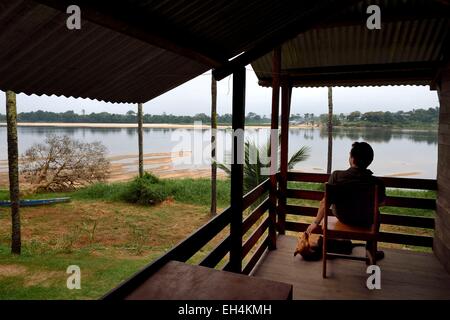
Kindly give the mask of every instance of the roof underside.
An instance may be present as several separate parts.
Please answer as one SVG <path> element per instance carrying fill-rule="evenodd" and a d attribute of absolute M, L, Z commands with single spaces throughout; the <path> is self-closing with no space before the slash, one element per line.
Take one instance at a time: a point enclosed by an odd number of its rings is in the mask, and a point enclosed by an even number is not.
<path fill-rule="evenodd" d="M 282 46 L 282 59 L 281 74 L 282 80 L 290 82 L 293 86 L 302 87 L 327 86 L 431 85 L 449 42 L 449 5 L 442 2 L 436 1 L 365 1 L 343 13 L 336 19 L 299 35 Z M 270 86 L 272 81 L 272 54 L 269 53 L 251 64 L 262 86 Z M 370 30 L 365 26 L 368 15 L 364 12 L 369 4 L 378 4 L 381 9 L 382 30 Z"/>
<path fill-rule="evenodd" d="M 289 76 L 298 85 L 428 84 L 435 73 L 435 66 L 442 57 L 443 43 L 448 42 L 448 0 L 387 0 L 375 2 L 382 7 L 382 17 L 388 18 L 380 32 L 365 29 L 365 10 L 367 3 L 356 0 L 319 0 L 313 1 L 263 0 L 166 0 L 162 1 L 136 0 L 110 1 L 106 6 L 102 0 L 0 0 L 0 89 L 31 94 L 60 95 L 96 99 L 113 102 L 145 102 L 213 68 L 222 68 L 234 56 L 252 51 L 267 53 L 277 44 L 301 33 L 283 46 L 283 76 Z M 252 63 L 262 85 L 271 83 L 271 55 L 269 54 Z M 67 30 L 66 25 L 66 6 L 77 3 L 81 8 L 82 30 Z"/>
<path fill-rule="evenodd" d="M 87 21 L 82 21 L 82 29 L 69 31 L 66 27 L 67 15 L 49 7 L 28 1 L 1 1 L 0 20 L 0 88 L 28 94 L 60 95 L 95 99 L 113 102 L 144 102 L 169 90 L 207 71 L 209 67 L 182 56 Z"/>

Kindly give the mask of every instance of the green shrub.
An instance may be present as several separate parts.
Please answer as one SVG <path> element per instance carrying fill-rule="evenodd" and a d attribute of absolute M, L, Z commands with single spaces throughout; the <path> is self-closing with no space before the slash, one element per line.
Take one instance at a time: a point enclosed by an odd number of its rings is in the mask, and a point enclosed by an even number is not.
<path fill-rule="evenodd" d="M 143 177 L 136 177 L 134 180 L 127 184 L 127 186 L 122 193 L 122 199 L 128 202 L 149 205 L 157 204 L 165 200 L 169 197 L 169 193 L 165 184 L 156 177 L 150 174 L 146 173 Z"/>

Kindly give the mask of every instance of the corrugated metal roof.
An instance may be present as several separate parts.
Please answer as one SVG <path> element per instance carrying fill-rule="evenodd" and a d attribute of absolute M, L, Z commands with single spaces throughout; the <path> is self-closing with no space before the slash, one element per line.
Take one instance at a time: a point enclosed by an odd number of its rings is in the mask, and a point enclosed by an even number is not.
<path fill-rule="evenodd" d="M 103 14 L 114 20 L 120 14 L 131 23 L 138 20 L 137 27 L 141 35 L 154 30 L 195 52 L 214 60 L 224 62 L 236 55 L 266 41 L 292 23 L 299 21 L 313 12 L 315 17 L 320 8 L 332 4 L 336 0 L 297 1 L 281 0 L 126 0 L 106 3 L 100 0 L 35 0 L 0 0 L 0 89 L 33 94 L 50 94 L 98 99 L 114 102 L 145 102 L 203 73 L 213 66 L 207 62 L 197 62 L 188 58 L 189 55 L 158 42 L 127 33 L 128 24 L 123 21 L 112 26 L 102 18 Z M 422 19 L 384 24 L 382 31 L 370 31 L 358 25 L 323 27 L 303 33 L 283 46 L 283 70 L 355 64 L 385 64 L 405 62 L 435 61 L 441 50 L 442 40 L 449 28 L 441 19 L 429 17 Z M 432 0 L 366 0 L 344 11 L 342 17 L 366 16 L 365 9 L 368 3 L 381 4 L 383 12 L 392 12 L 395 19 L 403 14 L 404 8 L 427 8 L 430 3 L 440 3 Z M 82 18 L 84 8 L 93 8 L 93 14 L 82 20 L 82 30 L 70 31 L 65 26 L 67 15 L 40 3 L 44 2 L 59 8 L 72 2 L 82 5 Z M 271 65 L 270 54 L 253 63 L 253 67 L 260 79 L 270 75 Z M 309 84 L 319 83 L 316 79 Z"/>
<path fill-rule="evenodd" d="M 0 88 L 28 94 L 49 94 L 98 99 L 113 102 L 145 102 L 201 74 L 211 68 L 184 57 L 83 20 L 81 30 L 71 31 L 66 28 L 67 15 L 43 5 L 28 1 L 2 1 L 0 3 Z"/>
<path fill-rule="evenodd" d="M 318 86 L 349 85 L 418 84 L 416 85 L 430 84 L 433 70 L 428 73 L 422 73 L 420 77 L 411 77 L 403 79 L 384 79 L 356 78 L 349 70 L 352 66 L 375 65 L 393 65 L 428 62 L 431 67 L 440 60 L 444 42 L 448 38 L 449 30 L 449 19 L 444 17 L 432 18 L 424 14 L 425 18 L 421 18 L 421 12 L 417 8 L 417 17 L 398 21 L 391 21 L 383 22 L 383 15 L 389 16 L 389 10 L 395 9 L 400 13 L 403 5 L 409 8 L 413 5 L 430 5 L 431 2 L 415 1 L 388 1 L 371 1 L 372 5 L 378 3 L 381 8 L 382 26 L 381 30 L 369 30 L 365 24 L 365 3 L 352 7 L 353 11 L 360 10 L 362 19 L 360 24 L 346 25 L 339 25 L 339 21 L 335 21 L 337 27 L 329 26 L 308 31 L 285 43 L 282 47 L 282 74 L 295 80 L 297 86 Z M 258 77 L 265 85 L 271 77 L 272 54 L 268 54 L 254 62 L 252 66 Z M 335 67 L 336 71 L 332 79 L 328 80 L 324 77 L 311 77 L 316 67 L 319 74 L 325 67 Z M 339 67 L 347 71 L 339 76 Z M 347 17 L 344 13 L 342 20 Z"/>

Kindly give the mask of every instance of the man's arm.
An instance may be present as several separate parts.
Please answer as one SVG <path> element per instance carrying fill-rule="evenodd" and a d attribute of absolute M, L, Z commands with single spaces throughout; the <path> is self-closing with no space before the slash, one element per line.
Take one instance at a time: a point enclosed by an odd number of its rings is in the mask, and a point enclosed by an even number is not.
<path fill-rule="evenodd" d="M 317 214 L 315 219 L 313 223 L 307 228 L 306 232 L 310 234 L 316 230 L 320 224 L 325 214 L 325 198 L 323 198 L 320 202 Z"/>

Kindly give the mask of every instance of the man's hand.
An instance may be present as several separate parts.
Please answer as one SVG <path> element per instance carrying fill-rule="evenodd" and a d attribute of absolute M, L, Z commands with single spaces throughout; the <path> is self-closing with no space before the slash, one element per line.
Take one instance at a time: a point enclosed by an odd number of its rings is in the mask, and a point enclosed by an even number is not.
<path fill-rule="evenodd" d="M 306 231 L 306 233 L 310 234 L 314 232 L 318 227 L 319 225 L 317 223 L 313 222 L 313 223 L 309 225 Z"/>

